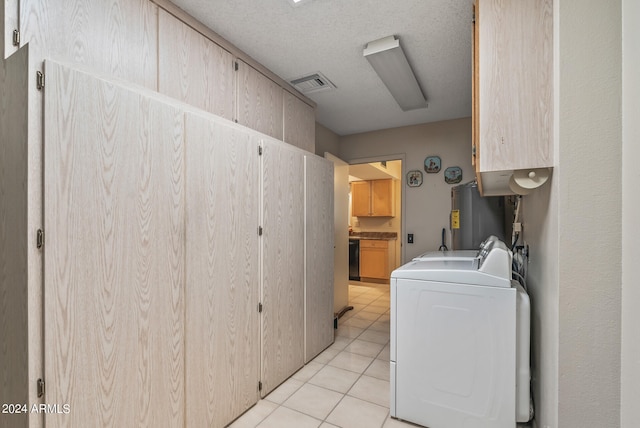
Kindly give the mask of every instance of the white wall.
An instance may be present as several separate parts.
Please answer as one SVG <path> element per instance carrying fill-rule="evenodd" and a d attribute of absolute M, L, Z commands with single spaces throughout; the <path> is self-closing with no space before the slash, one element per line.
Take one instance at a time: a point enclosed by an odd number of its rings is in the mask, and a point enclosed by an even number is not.
<path fill-rule="evenodd" d="M 640 28 L 637 24 L 637 19 L 640 15 L 640 3 L 636 0 L 622 0 L 623 20 L 623 81 L 622 85 L 623 109 L 623 138 L 622 227 L 622 321 L 621 428 L 633 428 L 638 426 L 637 408 L 640 397 L 640 312 L 637 307 L 640 297 L 640 282 L 637 278 L 639 259 L 637 245 L 640 240 L 640 193 L 637 188 L 640 181 L 640 170 L 638 166 L 640 155 L 640 82 L 638 75 L 640 68 Z"/>
<path fill-rule="evenodd" d="M 533 344 L 536 420 L 538 428 L 620 427 L 621 347 L 621 294 L 622 184 L 620 171 L 622 163 L 621 82 L 621 0 L 603 2 L 595 0 L 557 0 L 554 7 L 555 81 L 555 148 L 557 161 L 550 186 L 525 198 L 524 234 L 531 246 L 529 280 L 533 311 Z"/>
<path fill-rule="evenodd" d="M 405 247 L 405 261 L 426 251 L 437 250 L 440 245 L 442 227 L 447 229 L 447 243 L 450 247 L 449 218 L 451 205 L 450 198 L 450 190 L 454 185 L 444 183 L 444 169 L 450 166 L 460 166 L 463 171 L 463 183 L 473 180 L 475 176 L 471 161 L 471 118 L 465 118 L 439 122 L 384 130 L 346 136 L 340 138 L 340 157 L 349 162 L 356 160 L 391 155 L 403 155 L 406 160 L 403 164 L 404 176 L 409 170 L 420 169 L 423 173 L 423 185 L 416 188 L 406 187 L 406 179 L 403 175 L 405 222 L 402 242 Z M 442 161 L 442 170 L 436 174 L 427 174 L 424 170 L 424 158 L 432 155 L 440 156 Z M 414 234 L 414 244 L 406 244 L 406 236 L 409 232 Z"/>

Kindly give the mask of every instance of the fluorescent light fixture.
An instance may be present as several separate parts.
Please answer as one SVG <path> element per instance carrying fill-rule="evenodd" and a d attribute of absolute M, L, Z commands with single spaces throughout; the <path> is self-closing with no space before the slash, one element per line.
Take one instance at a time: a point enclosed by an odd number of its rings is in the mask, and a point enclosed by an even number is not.
<path fill-rule="evenodd" d="M 375 41 L 369 42 L 364 50 L 363 54 L 386 86 L 403 111 L 426 108 L 428 104 L 411 68 L 403 52 L 398 38 L 392 35 Z"/>

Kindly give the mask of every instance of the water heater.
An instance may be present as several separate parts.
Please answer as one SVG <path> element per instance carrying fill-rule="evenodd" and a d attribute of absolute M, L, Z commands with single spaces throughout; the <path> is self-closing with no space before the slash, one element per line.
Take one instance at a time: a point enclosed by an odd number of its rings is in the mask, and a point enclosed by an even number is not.
<path fill-rule="evenodd" d="M 499 196 L 489 197 L 480 196 L 476 181 L 468 183 L 451 188 L 451 218 L 452 250 L 476 250 L 489 235 L 496 235 L 500 240 L 505 241 L 505 212 L 504 197 Z"/>

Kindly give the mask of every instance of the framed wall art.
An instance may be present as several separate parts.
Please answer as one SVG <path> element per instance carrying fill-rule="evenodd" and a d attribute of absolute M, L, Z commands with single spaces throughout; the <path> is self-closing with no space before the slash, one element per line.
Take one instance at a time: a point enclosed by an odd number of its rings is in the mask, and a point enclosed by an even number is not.
<path fill-rule="evenodd" d="M 407 173 L 407 185 L 410 187 L 420 187 L 423 181 L 423 176 L 421 171 L 419 170 L 412 170 Z"/>
<path fill-rule="evenodd" d="M 425 158 L 424 164 L 424 168 L 427 173 L 437 173 L 440 171 L 441 167 L 441 161 L 440 157 L 436 156 L 429 156 Z"/>
<path fill-rule="evenodd" d="M 462 179 L 462 171 L 460 167 L 455 166 L 453 167 L 449 167 L 445 169 L 444 176 L 445 182 L 449 184 L 453 184 L 460 183 Z"/>

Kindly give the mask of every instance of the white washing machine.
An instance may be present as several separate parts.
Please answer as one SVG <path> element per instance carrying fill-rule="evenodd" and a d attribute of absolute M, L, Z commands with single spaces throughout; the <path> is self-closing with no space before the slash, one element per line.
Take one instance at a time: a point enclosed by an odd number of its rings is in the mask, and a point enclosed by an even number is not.
<path fill-rule="evenodd" d="M 391 416 L 431 428 L 514 428 L 517 422 L 527 422 L 530 418 L 530 395 L 529 348 L 530 310 L 528 295 L 517 282 L 511 280 L 511 253 L 502 241 L 495 241 L 474 255 L 465 254 L 419 258 L 395 270 L 391 276 Z"/>

